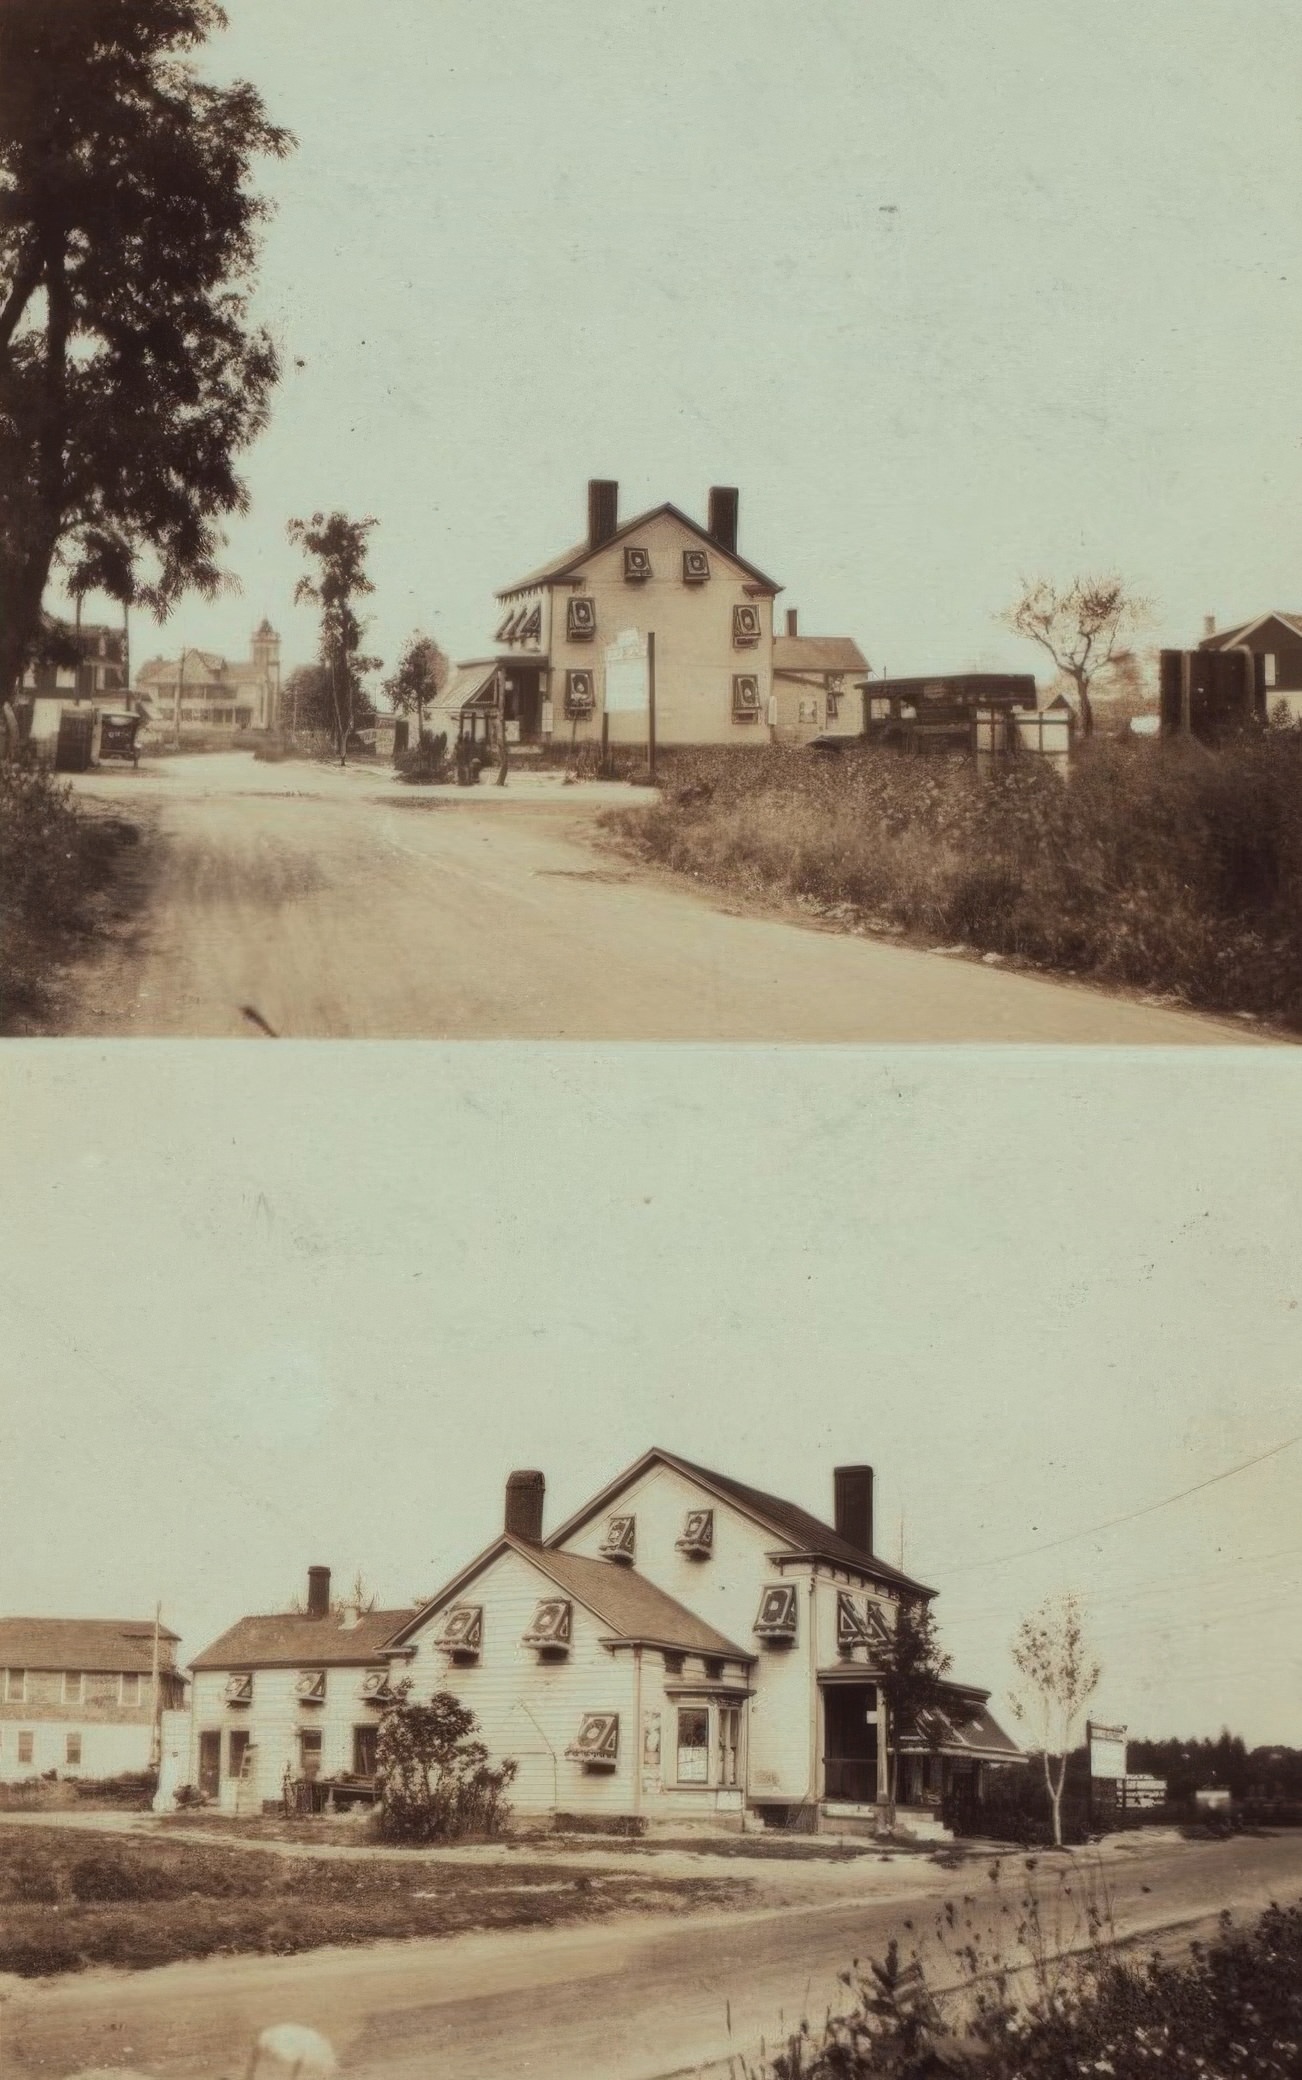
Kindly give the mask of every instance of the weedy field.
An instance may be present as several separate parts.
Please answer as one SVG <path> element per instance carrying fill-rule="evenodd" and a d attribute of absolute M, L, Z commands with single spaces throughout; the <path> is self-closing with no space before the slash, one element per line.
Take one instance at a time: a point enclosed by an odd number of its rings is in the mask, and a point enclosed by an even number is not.
<path fill-rule="evenodd" d="M 1246 1014 L 1302 1029 L 1302 732 L 1273 731 L 1222 751 L 1152 742 L 1093 742 L 1079 752 L 1067 781 L 1030 756 L 982 773 L 967 759 L 928 759 L 855 747 L 832 756 L 774 747 L 674 754 L 666 763 L 665 798 L 654 807 L 610 812 L 604 824 L 638 855 L 718 886 L 815 906 L 835 924 L 903 934 L 931 947 L 968 947 L 1037 968 L 1127 986 L 1204 1009 Z"/>
<path fill-rule="evenodd" d="M 629 1912 L 672 1913 L 747 1904 L 749 1887 L 733 1879 L 662 1878 L 653 1869 L 624 1874 L 521 1860 L 471 1866 L 417 1853 L 399 1859 L 337 1856 L 328 1860 L 189 1842 L 96 1839 L 58 1828 L 30 1827 L 0 1836 L 0 1971 L 30 1977 L 78 1970 L 94 1963 L 138 1968 L 221 1953 L 254 1952 L 286 1954 L 327 1945 L 561 1924 Z"/>

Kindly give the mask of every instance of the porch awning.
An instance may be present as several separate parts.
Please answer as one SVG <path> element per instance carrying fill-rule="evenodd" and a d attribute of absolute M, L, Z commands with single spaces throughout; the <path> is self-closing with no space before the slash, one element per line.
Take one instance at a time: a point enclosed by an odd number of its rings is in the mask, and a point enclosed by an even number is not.
<path fill-rule="evenodd" d="M 429 705 L 427 712 L 430 716 L 439 715 L 455 717 L 470 708 L 489 708 L 495 704 L 494 685 L 498 664 L 496 660 L 479 660 L 458 665 L 447 683 Z"/>
<path fill-rule="evenodd" d="M 1025 1762 L 1024 1753 L 998 1723 L 985 1705 L 959 1706 L 955 1704 L 925 1716 L 930 1722 L 931 1741 L 921 1731 L 904 1734 L 899 1741 L 900 1751 L 905 1754 L 938 1753 L 949 1757 L 1012 1762 Z"/>

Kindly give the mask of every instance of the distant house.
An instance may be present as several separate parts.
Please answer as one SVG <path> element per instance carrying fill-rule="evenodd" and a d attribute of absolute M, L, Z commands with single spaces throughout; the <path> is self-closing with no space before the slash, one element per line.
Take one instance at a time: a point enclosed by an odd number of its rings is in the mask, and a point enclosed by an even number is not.
<path fill-rule="evenodd" d="M 796 609 L 786 610 L 786 635 L 775 636 L 773 643 L 773 688 L 770 721 L 775 742 L 804 744 L 816 736 L 859 736 L 863 733 L 865 697 L 862 688 L 869 666 L 859 647 L 851 638 L 800 636 Z"/>
<path fill-rule="evenodd" d="M 160 1625 L 157 1632 L 157 1677 L 155 1681 L 155 1627 L 152 1620 L 122 1621 L 51 1618 L 0 1618 L 0 1780 L 13 1781 L 54 1772 L 61 1776 L 102 1778 L 148 1769 L 154 1750 L 155 1726 L 160 1714 L 184 1703 L 186 1682 L 175 1666 L 176 1634 Z"/>
<path fill-rule="evenodd" d="M 147 703 L 150 724 L 154 734 L 177 739 L 219 737 L 248 729 L 263 730 L 276 727 L 280 719 L 281 638 L 265 617 L 253 634 L 249 658 L 231 661 L 219 654 L 189 647 L 174 659 L 152 658 L 138 673 L 135 690 Z"/>
<path fill-rule="evenodd" d="M 390 1667 L 380 1650 L 412 1613 L 409 1609 L 362 1610 L 354 1605 L 331 1606 L 329 1568 L 309 1568 L 306 1610 L 243 1617 L 194 1658 L 188 1779 L 225 1808 L 257 1810 L 280 1797 L 287 1772 L 291 1780 L 374 1776 L 377 1722 L 389 1698 Z"/>
<path fill-rule="evenodd" d="M 530 748 L 559 743 L 641 746 L 648 740 L 646 638 L 654 635 L 654 683 L 657 743 L 667 746 L 763 741 L 772 687 L 772 602 L 780 587 L 738 552 L 738 492 L 721 486 L 711 489 L 705 526 L 667 502 L 621 522 L 616 482 L 596 479 L 589 484 L 587 533 L 582 540 L 498 592 L 499 616 L 492 657 L 460 669 L 485 675 L 444 689 L 433 726 L 456 736 L 480 728 L 485 711 L 502 714 L 508 743 Z"/>
<path fill-rule="evenodd" d="M 1302 718 L 1302 614 L 1273 611 L 1219 632 L 1212 617 L 1207 617 L 1204 634 L 1198 646 L 1201 651 L 1246 650 L 1257 661 L 1254 674 L 1257 689 L 1264 695 L 1267 714 L 1283 705 L 1295 721 Z"/>
<path fill-rule="evenodd" d="M 129 705 L 129 657 L 127 629 L 103 624 L 73 624 L 47 618 L 44 629 L 45 655 L 25 669 L 14 704 L 20 742 L 33 744 L 45 758 L 56 758 L 63 737 L 64 764 L 87 765 L 93 755 L 98 715 L 106 709 L 121 710 Z M 79 755 L 68 755 L 74 743 Z"/>

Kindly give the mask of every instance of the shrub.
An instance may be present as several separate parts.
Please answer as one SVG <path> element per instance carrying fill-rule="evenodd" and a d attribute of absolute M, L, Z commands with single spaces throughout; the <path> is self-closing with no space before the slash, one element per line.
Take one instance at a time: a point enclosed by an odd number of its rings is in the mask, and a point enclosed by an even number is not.
<path fill-rule="evenodd" d="M 476 1737 L 476 1715 L 449 1692 L 436 1692 L 427 1705 L 411 1701 L 409 1681 L 398 1685 L 398 1700 L 381 1718 L 377 1743 L 378 1832 L 387 1839 L 413 1841 L 450 1840 L 470 1834 L 496 1834 L 509 1814 L 504 1795 L 517 1770 L 513 1760 L 490 1766 L 487 1749 Z"/>

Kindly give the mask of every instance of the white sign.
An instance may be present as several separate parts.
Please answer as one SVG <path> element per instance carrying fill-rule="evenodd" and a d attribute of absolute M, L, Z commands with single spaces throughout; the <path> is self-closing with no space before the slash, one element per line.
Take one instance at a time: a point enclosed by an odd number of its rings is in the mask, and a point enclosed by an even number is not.
<path fill-rule="evenodd" d="M 1126 1777 L 1126 1726 L 1101 1726 L 1091 1721 L 1088 1725 L 1089 1764 L 1091 1778 L 1101 1780 L 1117 1780 Z"/>
<path fill-rule="evenodd" d="M 604 651 L 605 675 L 605 708 L 607 712 L 642 712 L 649 708 L 649 668 L 647 640 L 636 628 L 621 633 Z"/>

